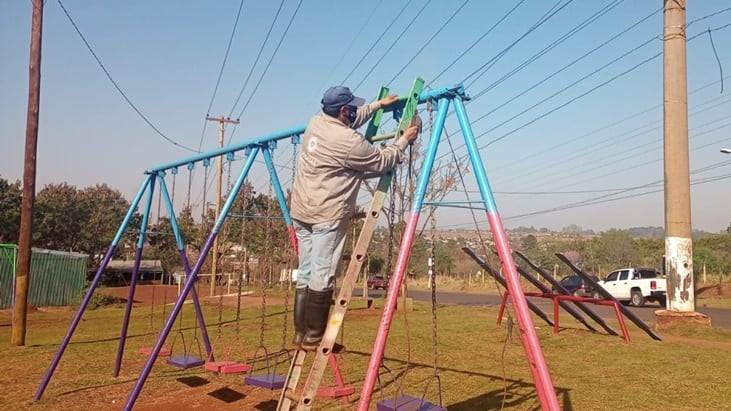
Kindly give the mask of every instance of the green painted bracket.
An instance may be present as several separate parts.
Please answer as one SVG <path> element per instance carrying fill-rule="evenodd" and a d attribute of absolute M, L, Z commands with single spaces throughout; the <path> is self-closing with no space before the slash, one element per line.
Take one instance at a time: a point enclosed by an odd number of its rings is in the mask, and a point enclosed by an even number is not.
<path fill-rule="evenodd" d="M 372 118 L 368 126 L 366 132 L 365 137 L 369 142 L 375 136 L 381 123 L 384 111 L 383 108 L 379 108 Z M 380 100 L 384 98 L 389 95 L 389 88 L 383 86 L 379 91 L 377 99 Z"/>

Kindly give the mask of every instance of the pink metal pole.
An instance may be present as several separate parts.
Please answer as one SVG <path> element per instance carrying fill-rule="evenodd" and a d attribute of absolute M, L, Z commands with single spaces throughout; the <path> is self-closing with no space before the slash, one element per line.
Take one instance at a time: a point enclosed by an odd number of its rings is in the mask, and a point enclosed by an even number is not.
<path fill-rule="evenodd" d="M 513 304 L 522 341 L 533 376 L 540 401 L 544 410 L 560 410 L 557 398 L 550 374 L 547 367 L 531 316 L 527 308 L 527 301 L 522 289 L 506 235 L 499 216 L 495 213 L 488 212 L 487 217 L 490 224 L 497 251 L 501 261 L 509 291 Z"/>
<path fill-rule="evenodd" d="M 410 254 L 411 246 L 413 243 L 419 217 L 419 213 L 412 212 L 409 217 L 401 243 L 396 264 L 394 268 L 385 303 L 379 328 L 375 340 L 357 408 L 358 411 L 368 411 L 372 392 L 374 388 L 384 351 L 386 342 L 399 295 L 398 291 L 403 280 Z"/>

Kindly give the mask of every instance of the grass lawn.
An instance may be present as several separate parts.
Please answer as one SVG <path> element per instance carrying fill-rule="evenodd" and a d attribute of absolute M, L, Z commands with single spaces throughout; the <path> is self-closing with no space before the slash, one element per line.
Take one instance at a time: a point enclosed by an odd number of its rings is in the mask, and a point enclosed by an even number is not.
<path fill-rule="evenodd" d="M 731 332 L 715 329 L 679 329 L 662 333 L 663 342 L 654 341 L 628 322 L 632 343 L 626 344 L 622 338 L 588 332 L 568 316 L 560 323 L 566 327 L 558 335 L 539 321 L 535 321 L 542 348 L 563 410 L 731 410 L 731 386 L 727 378 L 731 367 Z M 428 386 L 427 400 L 438 403 L 437 385 L 433 381 L 435 361 L 442 386 L 443 405 L 452 410 L 531 410 L 540 408 L 517 327 L 510 336 L 506 325 L 496 326 L 497 309 L 477 306 L 439 306 L 436 331 L 438 340 L 435 353 L 431 304 L 414 302 L 414 311 L 395 313 L 383 364 L 392 372 L 384 372 L 381 379 L 382 390 L 373 393 L 371 410 L 380 398 L 393 396 L 398 389 L 418 398 Z M 122 409 L 146 359 L 136 351 L 153 339 L 144 335 L 150 324 L 150 308 L 134 308 L 120 377 L 112 377 L 123 312 L 120 306 L 87 311 L 39 404 L 31 401 L 75 312 L 70 309 L 43 310 L 28 314 L 27 347 L 10 347 L 10 313 L 0 313 L 0 355 L 6 367 L 0 378 L 0 410 L 55 410 Z M 272 403 L 280 394 L 242 385 L 242 376 L 216 376 L 199 369 L 177 370 L 159 360 L 144 386 L 134 409 L 218 409 L 227 410 L 274 409 Z M 349 350 L 341 359 L 342 368 L 357 390 L 351 401 L 358 396 L 381 313 L 380 309 L 365 309 L 360 301 L 354 302 L 346 318 L 343 340 Z M 247 354 L 252 356 L 263 334 L 264 345 L 275 352 L 292 338 L 292 312 L 288 312 L 285 330 L 283 306 L 268 306 L 264 323 L 260 322 L 261 308 L 243 309 L 238 335 Z M 218 326 L 219 309 L 214 305 L 203 307 L 210 335 L 221 346 L 231 342 L 236 333 L 235 308 L 225 308 L 221 313 L 223 324 Z M 183 334 L 193 354 L 201 333 L 195 330 L 192 306 L 184 306 L 182 332 L 177 323 L 169 339 Z M 351 409 L 337 400 L 318 400 L 314 409 Z M 210 393 L 224 388 L 236 394 L 221 400 Z M 203 387 L 190 387 L 182 382 L 194 379 L 206 381 Z M 159 328 L 163 323 L 161 307 L 151 321 Z M 328 373 L 323 382 L 331 381 Z"/>

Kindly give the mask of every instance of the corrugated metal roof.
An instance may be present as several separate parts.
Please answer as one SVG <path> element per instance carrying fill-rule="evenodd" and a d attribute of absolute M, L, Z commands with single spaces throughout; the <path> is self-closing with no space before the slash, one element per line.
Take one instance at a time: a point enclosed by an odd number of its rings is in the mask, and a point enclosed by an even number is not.
<path fill-rule="evenodd" d="M 161 273 L 164 271 L 160 260 L 140 260 L 139 273 Z M 108 263 L 107 268 L 109 270 L 113 270 L 125 273 L 131 273 L 134 268 L 134 260 L 113 260 Z"/>

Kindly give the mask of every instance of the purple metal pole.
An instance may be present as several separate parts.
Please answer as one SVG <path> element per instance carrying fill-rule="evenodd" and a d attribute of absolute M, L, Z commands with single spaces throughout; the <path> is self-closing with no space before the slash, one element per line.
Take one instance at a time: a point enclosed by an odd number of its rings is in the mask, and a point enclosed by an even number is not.
<path fill-rule="evenodd" d="M 150 181 L 143 219 L 141 224 L 139 237 L 135 254 L 134 264 L 126 306 L 122 326 L 113 376 L 118 377 L 121 369 L 121 365 L 123 357 L 134 298 L 136 285 L 145 237 L 145 233 L 148 227 L 150 212 L 154 195 L 154 189 L 156 176 L 154 174 Z"/>
<path fill-rule="evenodd" d="M 142 389 L 144 383 L 149 375 L 156 360 L 162 348 L 163 343 L 167 338 L 171 330 L 188 294 L 194 286 L 198 274 L 201 268 L 206 255 L 210 250 L 216 233 L 211 232 L 207 238 L 199 258 L 188 276 L 183 289 L 181 293 L 178 297 L 171 312 L 162 329 L 158 339 L 154 346 L 132 391 L 129 396 L 123 410 L 131 410 Z"/>
<path fill-rule="evenodd" d="M 129 288 L 127 302 L 125 306 L 125 311 L 120 334 L 120 338 L 117 353 L 113 375 L 115 377 L 119 376 L 125 345 L 134 297 L 137 279 L 142 252 L 142 248 L 138 247 L 136 250 L 133 270 Z"/>
<path fill-rule="evenodd" d="M 152 177 L 148 175 L 140 188 L 127 213 L 116 235 L 106 253 L 99 268 L 96 273 L 82 302 L 55 356 L 42 380 L 41 384 L 34 397 L 35 401 L 40 400 L 71 338 L 82 317 L 84 312 L 90 301 L 92 296 L 100 281 L 101 277 L 109 262 L 137 207 L 145 190 L 149 185 Z"/>
<path fill-rule="evenodd" d="M 527 301 L 519 282 L 519 278 L 511 252 L 508 240 L 501 222 L 487 177 L 463 103 L 461 99 L 454 99 L 454 105 L 480 191 L 487 210 L 487 217 L 490 224 L 493 237 L 501 261 L 509 291 L 515 310 L 521 338 L 543 410 L 560 410 L 554 387 L 531 316 L 527 307 Z"/>
<path fill-rule="evenodd" d="M 212 247 L 213 242 L 219 231 L 235 199 L 235 195 L 229 195 L 223 206 L 220 214 L 205 242 L 200 254 L 199 258 L 187 277 L 186 283 L 161 331 L 160 335 L 147 360 L 134 387 L 127 400 L 123 409 L 127 411 L 131 411 L 134 404 L 139 395 L 159 353 L 166 338 L 167 338 L 182 307 L 186 297 L 193 287 L 197 277 L 208 253 Z M 243 170 L 233 187 L 230 193 L 238 193 L 259 151 L 259 147 L 255 147 L 249 155 Z M 175 236 L 180 236 L 178 232 Z M 187 256 L 183 261 L 187 261 Z"/>
<path fill-rule="evenodd" d="M 185 246 L 175 214 L 174 207 L 165 182 L 164 178 L 160 178 L 160 187 L 170 220 L 171 226 L 176 239 L 176 243 L 186 275 L 186 279 L 190 279 L 190 266 L 185 251 Z M 200 328 L 206 351 L 207 358 L 211 356 L 212 349 L 198 295 L 197 290 L 194 286 L 192 289 L 192 301 L 195 310 L 199 328 Z M 173 169 L 173 173 L 177 174 L 177 169 Z M 231 195 L 235 196 L 235 191 Z M 186 294 L 184 298 L 188 298 Z"/>

